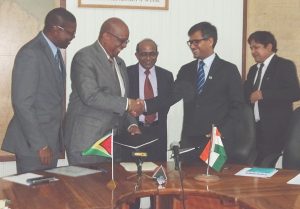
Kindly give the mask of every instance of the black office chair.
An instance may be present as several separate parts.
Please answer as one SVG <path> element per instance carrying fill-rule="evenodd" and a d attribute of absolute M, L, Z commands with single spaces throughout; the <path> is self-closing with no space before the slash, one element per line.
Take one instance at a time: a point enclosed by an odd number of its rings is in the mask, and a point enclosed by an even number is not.
<path fill-rule="evenodd" d="M 282 168 L 287 169 L 289 169 L 300 170 L 300 117 L 300 106 L 293 111 L 293 114 L 289 122 L 288 130 L 287 131 L 286 138 L 287 140 L 282 153 L 278 154 L 273 154 L 265 158 L 261 165 L 263 167 L 275 167 L 276 163 L 281 155 L 282 157 Z"/>
<path fill-rule="evenodd" d="M 235 130 L 234 140 L 232 145 L 233 147 L 231 150 L 231 159 L 230 163 L 242 164 L 247 165 L 253 165 L 256 157 L 256 142 L 255 121 L 254 116 L 252 108 L 248 105 L 244 105 L 241 111 L 241 113 L 238 121 L 236 121 L 235 128 L 234 132 Z"/>
<path fill-rule="evenodd" d="M 289 127 L 287 139 L 288 139 L 287 144 L 286 144 L 283 152 L 282 163 L 282 167 L 285 169 L 291 169 L 300 170 L 300 107 L 299 107 L 294 110 L 293 115 L 291 119 L 290 125 Z"/>

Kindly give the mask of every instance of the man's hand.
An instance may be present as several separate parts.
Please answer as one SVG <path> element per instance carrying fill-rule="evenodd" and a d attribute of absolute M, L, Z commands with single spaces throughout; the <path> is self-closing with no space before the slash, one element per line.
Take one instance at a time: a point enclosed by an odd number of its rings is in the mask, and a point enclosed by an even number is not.
<path fill-rule="evenodd" d="M 136 100 L 132 99 L 128 99 L 128 112 L 134 117 L 136 117 L 142 114 L 145 110 L 144 104 L 144 100 L 138 99 Z"/>
<path fill-rule="evenodd" d="M 134 124 L 130 126 L 129 125 L 128 132 L 132 135 L 141 134 L 141 132 L 138 126 Z"/>
<path fill-rule="evenodd" d="M 53 156 L 53 155 L 52 151 L 50 147 L 46 146 L 46 147 L 41 148 L 38 152 L 39 157 L 42 164 L 43 165 L 49 165 L 51 163 Z"/>
<path fill-rule="evenodd" d="M 259 100 L 263 99 L 262 92 L 259 90 L 255 90 L 257 91 L 252 92 L 250 96 L 250 101 L 252 104 Z"/>

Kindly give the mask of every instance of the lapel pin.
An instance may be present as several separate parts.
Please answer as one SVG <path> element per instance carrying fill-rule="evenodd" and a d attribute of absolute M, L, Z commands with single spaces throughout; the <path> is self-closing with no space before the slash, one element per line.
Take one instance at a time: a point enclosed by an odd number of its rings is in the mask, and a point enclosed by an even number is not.
<path fill-rule="evenodd" d="M 211 80 L 212 78 L 212 76 L 210 76 L 207 78 Z"/>

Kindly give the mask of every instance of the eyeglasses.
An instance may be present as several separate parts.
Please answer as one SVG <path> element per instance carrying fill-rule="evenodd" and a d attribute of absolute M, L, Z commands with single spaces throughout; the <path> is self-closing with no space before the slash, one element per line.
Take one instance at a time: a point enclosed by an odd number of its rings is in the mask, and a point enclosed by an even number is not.
<path fill-rule="evenodd" d="M 112 33 L 107 31 L 107 33 L 108 33 L 117 39 L 121 44 L 122 45 L 126 45 L 130 42 L 129 41 L 128 39 L 123 39 Z"/>
<path fill-rule="evenodd" d="M 69 31 L 68 31 L 64 28 L 60 26 L 53 26 L 56 27 L 65 32 L 72 37 L 75 37 L 75 32 L 73 33 Z"/>
<path fill-rule="evenodd" d="M 148 57 L 153 58 L 157 57 L 158 53 L 159 52 L 139 52 L 138 54 L 141 58 L 145 58 Z"/>
<path fill-rule="evenodd" d="M 195 46 L 201 43 L 201 41 L 207 40 L 209 38 L 203 38 L 201 39 L 196 39 L 187 41 L 187 44 L 190 48 L 193 44 Z"/>

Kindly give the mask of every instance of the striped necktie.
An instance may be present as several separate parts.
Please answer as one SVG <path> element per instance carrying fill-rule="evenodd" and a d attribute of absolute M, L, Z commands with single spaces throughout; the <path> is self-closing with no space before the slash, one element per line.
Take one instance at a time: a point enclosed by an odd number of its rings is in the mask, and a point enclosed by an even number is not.
<path fill-rule="evenodd" d="M 202 90 L 203 92 L 203 87 L 205 83 L 205 76 L 204 67 L 205 63 L 202 61 L 200 61 L 197 72 L 197 90 L 198 94 L 201 94 Z"/>

